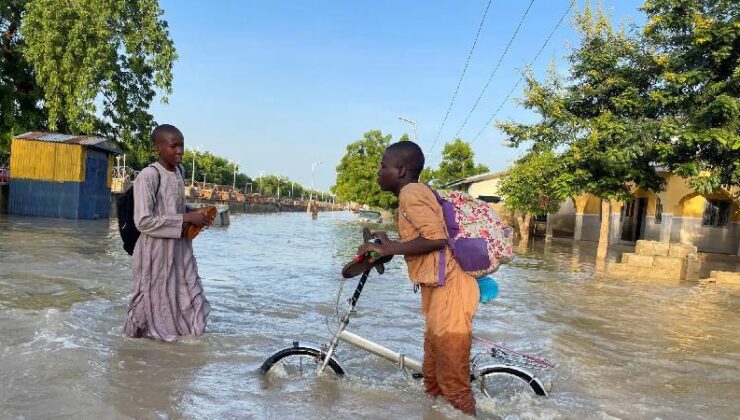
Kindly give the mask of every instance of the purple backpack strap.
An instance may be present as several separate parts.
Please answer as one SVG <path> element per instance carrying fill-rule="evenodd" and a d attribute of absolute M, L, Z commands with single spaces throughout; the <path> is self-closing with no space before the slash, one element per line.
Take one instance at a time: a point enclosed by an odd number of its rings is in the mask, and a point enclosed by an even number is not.
<path fill-rule="evenodd" d="M 437 286 L 444 286 L 446 281 L 445 277 L 446 267 L 446 246 L 439 250 L 439 258 L 438 275 Z"/>
<path fill-rule="evenodd" d="M 437 286 L 444 286 L 446 282 L 445 276 L 446 268 L 446 246 L 439 250 L 439 254 L 438 275 Z M 423 184 L 429 188 L 434 195 L 438 203 L 442 209 L 444 222 L 447 231 L 447 221 L 444 217 L 444 206 L 445 200 L 443 200 L 436 190 L 427 184 Z M 448 236 L 447 243 L 449 244 L 451 240 Z"/>

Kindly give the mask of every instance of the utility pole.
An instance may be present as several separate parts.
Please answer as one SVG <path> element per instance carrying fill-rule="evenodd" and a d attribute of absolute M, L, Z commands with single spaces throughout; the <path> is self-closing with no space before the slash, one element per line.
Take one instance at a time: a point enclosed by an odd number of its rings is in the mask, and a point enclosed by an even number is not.
<path fill-rule="evenodd" d="M 258 171 L 260 175 L 259 180 L 260 178 L 259 187 L 259 192 L 261 196 L 263 193 L 263 177 L 264 171 L 260 170 L 258 170 Z"/>
<path fill-rule="evenodd" d="M 418 144 L 417 141 L 417 123 L 414 121 L 409 119 L 402 116 L 398 116 L 398 119 L 407 123 L 411 125 L 413 130 L 413 141 Z"/>
<path fill-rule="evenodd" d="M 316 166 L 320 165 L 321 163 L 321 161 L 316 161 L 318 162 L 313 162 L 312 167 L 312 175 L 311 184 L 312 194 L 315 187 L 314 186 L 314 174 Z"/>
<path fill-rule="evenodd" d="M 237 163 L 235 162 L 230 162 L 233 164 L 234 168 L 233 175 L 233 179 L 232 190 L 235 190 L 235 181 L 237 170 Z"/>
<path fill-rule="evenodd" d="M 311 191 L 309 195 L 309 204 L 307 207 L 307 211 L 309 211 L 310 212 L 312 204 L 312 200 L 314 192 L 314 174 L 316 166 L 320 165 L 321 161 L 312 162 L 311 186 Z"/>
<path fill-rule="evenodd" d="M 194 186 L 195 168 L 195 161 L 197 153 L 200 151 L 200 148 L 201 147 L 197 146 L 192 149 L 193 157 L 192 169 L 191 180 L 191 186 L 195 187 Z M 204 182 L 205 184 L 205 179 Z"/>

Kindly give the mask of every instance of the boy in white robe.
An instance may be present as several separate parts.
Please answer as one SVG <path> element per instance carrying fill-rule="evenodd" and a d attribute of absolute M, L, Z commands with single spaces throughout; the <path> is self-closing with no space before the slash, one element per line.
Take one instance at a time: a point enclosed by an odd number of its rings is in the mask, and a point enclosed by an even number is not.
<path fill-rule="evenodd" d="M 180 335 L 199 335 L 204 333 L 210 306 L 204 294 L 193 253 L 192 241 L 182 238 L 183 228 L 188 224 L 207 227 L 211 221 L 205 213 L 189 212 L 184 198 L 184 183 L 181 163 L 184 150 L 184 136 L 176 127 L 164 124 L 154 129 L 152 137 L 159 160 L 143 169 L 134 181 L 134 222 L 141 234 L 135 246 L 133 257 L 133 292 L 123 333 L 130 337 L 143 337 L 166 341 L 175 341 Z"/>

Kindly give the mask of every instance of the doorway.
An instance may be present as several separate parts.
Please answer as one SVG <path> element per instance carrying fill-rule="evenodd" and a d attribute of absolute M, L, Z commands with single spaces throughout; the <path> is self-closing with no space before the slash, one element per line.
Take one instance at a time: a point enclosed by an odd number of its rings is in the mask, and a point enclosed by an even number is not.
<path fill-rule="evenodd" d="M 647 198 L 639 198 L 627 201 L 626 201 L 621 210 L 620 216 L 621 224 L 621 240 L 633 242 L 643 238 L 647 206 Z"/>

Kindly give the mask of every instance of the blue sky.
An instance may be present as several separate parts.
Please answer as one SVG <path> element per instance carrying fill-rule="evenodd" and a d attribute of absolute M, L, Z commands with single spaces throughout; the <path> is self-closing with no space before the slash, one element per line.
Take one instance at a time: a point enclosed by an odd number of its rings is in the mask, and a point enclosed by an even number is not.
<path fill-rule="evenodd" d="M 187 147 L 196 145 L 241 163 L 241 170 L 254 177 L 260 171 L 287 176 L 310 187 L 312 162 L 321 161 L 315 172 L 315 187 L 326 190 L 334 183 L 335 171 L 347 144 L 360 138 L 366 130 L 379 129 L 397 139 L 411 128 L 397 118 L 400 114 L 418 122 L 418 141 L 433 164 L 438 163 L 443 144 L 452 139 L 484 86 L 529 2 L 525 0 L 493 0 L 459 93 L 438 143 L 430 150 L 456 86 L 488 0 L 424 1 L 255 1 L 220 0 L 215 2 L 160 0 L 180 57 L 174 68 L 174 91 L 167 106 L 156 102 L 152 110 L 158 122 L 176 124 L 185 134 Z M 569 0 L 536 0 L 480 104 L 460 134 L 468 142 L 480 131 L 520 76 L 519 70 L 531 60 L 566 8 Z M 520 152 L 504 145 L 502 134 L 490 126 L 473 144 L 477 160 L 495 170 L 504 170 Z M 561 72 L 567 69 L 562 59 L 577 39 L 568 17 L 532 68 L 542 76 L 554 58 Z M 614 20 L 641 21 L 641 0 L 602 0 Z M 533 116 L 509 100 L 496 119 L 530 120 Z M 522 97 L 520 88 L 513 97 Z"/>

